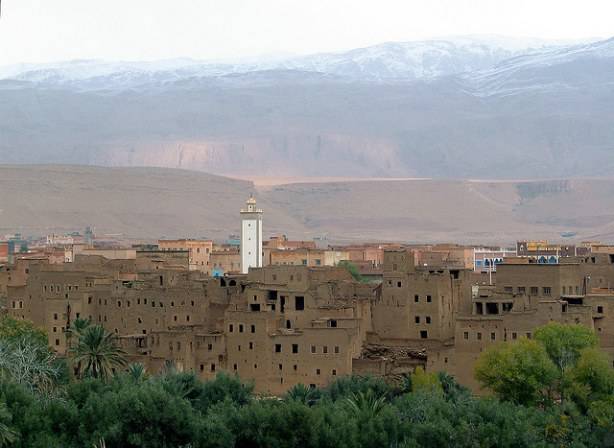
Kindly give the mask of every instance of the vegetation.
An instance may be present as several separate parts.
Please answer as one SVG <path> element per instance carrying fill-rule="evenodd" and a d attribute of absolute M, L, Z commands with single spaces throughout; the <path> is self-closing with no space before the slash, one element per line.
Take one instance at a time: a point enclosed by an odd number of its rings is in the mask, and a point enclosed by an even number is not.
<path fill-rule="evenodd" d="M 68 382 L 52 375 L 46 383 L 53 393 L 43 393 L 37 375 L 23 376 L 18 369 L 4 368 L 0 381 L 0 447 L 202 447 L 207 448 L 242 447 L 344 447 L 579 447 L 608 446 L 614 433 L 614 377 L 609 361 L 596 347 L 593 336 L 577 326 L 555 326 L 551 324 L 538 331 L 535 339 L 499 344 L 482 356 L 476 369 L 478 378 L 495 393 L 494 397 L 476 397 L 445 373 L 428 373 L 420 369 L 393 386 L 377 378 L 352 376 L 340 378 L 325 388 L 317 389 L 298 384 L 281 399 L 257 397 L 250 386 L 231 375 L 219 374 L 214 380 L 202 382 L 194 374 L 178 372 L 171 364 L 159 374 L 147 373 L 141 364 L 126 365 L 123 354 L 109 334 L 89 325 L 81 330 L 74 346 L 74 362 L 80 362 L 83 367 L 79 375 Z M 9 356 L 11 348 L 17 351 L 30 330 L 26 325 L 22 331 L 0 340 Z M 53 367 L 58 361 L 52 357 L 36 359 Z"/>
<path fill-rule="evenodd" d="M 368 280 L 363 277 L 360 273 L 359 268 L 353 263 L 349 261 L 343 261 L 339 262 L 338 266 L 341 267 L 345 268 L 351 275 L 354 280 L 360 282 L 364 283 L 368 283 Z"/>

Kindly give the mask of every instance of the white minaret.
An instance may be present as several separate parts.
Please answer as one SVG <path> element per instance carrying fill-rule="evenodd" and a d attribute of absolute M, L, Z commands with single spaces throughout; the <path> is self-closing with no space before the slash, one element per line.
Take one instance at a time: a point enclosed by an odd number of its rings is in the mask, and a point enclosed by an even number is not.
<path fill-rule="evenodd" d="M 263 210 L 256 208 L 256 201 L 250 194 L 250 198 L 246 201 L 246 208 L 240 210 L 242 223 L 241 232 L 241 267 L 242 273 L 247 274 L 250 267 L 262 267 L 263 263 L 262 244 L 262 218 Z"/>

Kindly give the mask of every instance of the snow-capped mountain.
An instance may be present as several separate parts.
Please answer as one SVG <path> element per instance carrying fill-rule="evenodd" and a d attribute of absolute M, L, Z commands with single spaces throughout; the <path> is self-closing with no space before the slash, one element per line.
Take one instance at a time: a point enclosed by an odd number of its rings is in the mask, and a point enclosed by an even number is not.
<path fill-rule="evenodd" d="M 292 70 L 322 73 L 353 81 L 383 82 L 417 80 L 430 80 L 440 77 L 487 69 L 508 58 L 549 48 L 559 48 L 563 42 L 534 39 L 518 39 L 495 36 L 469 36 L 416 42 L 394 42 L 338 53 L 325 53 L 299 57 L 253 62 L 228 63 L 200 61 L 189 59 L 178 59 L 148 62 L 111 62 L 91 60 L 82 60 L 40 65 L 29 64 L 0 68 L 0 79 L 12 79 L 56 86 L 70 86 L 85 89 L 104 89 L 131 88 L 155 84 L 161 85 L 193 79 L 214 78 L 243 73 L 276 70 Z"/>
<path fill-rule="evenodd" d="M 527 54 L 507 59 L 487 69 L 461 75 L 474 94 L 481 96 L 496 95 L 507 95 L 530 90 L 564 90 L 568 88 L 577 88 L 589 82 L 614 85 L 614 38 L 583 44 L 560 47 L 549 47 Z"/>
<path fill-rule="evenodd" d="M 391 43 L 340 53 L 237 63 L 184 60 L 114 63 L 93 61 L 14 67 L 0 79 L 0 163 L 59 163 L 122 166 L 158 166 L 196 169 L 219 174 L 354 176 L 510 178 L 612 175 L 614 162 L 614 39 L 576 44 L 471 37 L 415 43 Z"/>

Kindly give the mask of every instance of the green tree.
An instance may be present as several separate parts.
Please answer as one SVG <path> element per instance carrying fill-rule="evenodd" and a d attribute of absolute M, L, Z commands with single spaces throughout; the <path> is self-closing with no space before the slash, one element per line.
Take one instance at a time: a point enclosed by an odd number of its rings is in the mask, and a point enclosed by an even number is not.
<path fill-rule="evenodd" d="M 8 410 L 5 403 L 0 402 L 0 447 L 10 446 L 16 439 L 17 435 L 15 431 L 8 425 L 11 419 L 11 415 Z"/>
<path fill-rule="evenodd" d="M 8 316 L 0 317 L 0 340 L 5 340 L 14 341 L 26 339 L 30 339 L 39 345 L 44 346 L 48 346 L 48 339 L 46 334 L 43 329 L 36 328 L 32 322 L 25 320 L 18 320 Z"/>
<path fill-rule="evenodd" d="M 565 384 L 569 395 L 578 406 L 586 413 L 592 404 L 601 403 L 594 407 L 593 413 L 603 412 L 604 403 L 608 403 L 611 408 L 614 401 L 614 370 L 610 367 L 610 363 L 606 355 L 597 349 L 593 348 L 588 348 L 581 351 L 576 364 L 567 371 Z"/>
<path fill-rule="evenodd" d="M 361 275 L 359 270 L 357 266 L 353 263 L 349 261 L 343 261 L 339 262 L 338 266 L 344 268 L 350 273 L 354 280 L 360 282 L 365 283 L 366 279 Z"/>
<path fill-rule="evenodd" d="M 301 383 L 294 386 L 286 393 L 285 398 L 286 400 L 290 400 L 298 402 L 308 406 L 312 406 L 317 403 L 320 397 L 320 392 L 316 389 L 305 385 Z"/>
<path fill-rule="evenodd" d="M 52 392 L 55 383 L 60 375 L 60 369 L 55 357 L 46 345 L 42 345 L 39 339 L 24 334 L 20 339 L 0 339 L 0 378 L 6 379 L 29 388 L 33 391 L 48 394 Z"/>
<path fill-rule="evenodd" d="M 125 352 L 120 348 L 116 344 L 114 335 L 108 332 L 100 325 L 87 327 L 80 336 L 78 342 L 74 348 L 70 350 L 74 362 L 78 367 L 78 375 L 82 377 L 87 376 L 95 378 L 108 379 L 113 373 L 114 369 L 122 367 L 126 365 Z"/>
<path fill-rule="evenodd" d="M 412 391 L 416 392 L 419 391 L 427 391 L 440 394 L 443 394 L 443 389 L 440 381 L 437 374 L 431 373 L 426 373 L 423 368 L 419 366 L 415 370 L 411 377 Z"/>
<path fill-rule="evenodd" d="M 549 357 L 559 370 L 562 376 L 566 370 L 574 365 L 580 356 L 582 350 L 597 346 L 597 338 L 593 331 L 587 327 L 582 325 L 573 325 L 551 322 L 535 330 L 535 339 L 543 345 Z"/>
<path fill-rule="evenodd" d="M 522 339 L 516 342 L 510 342 L 498 344 L 483 352 L 476 363 L 475 370 L 476 379 L 484 386 L 492 390 L 502 399 L 525 405 L 543 404 L 547 396 L 547 391 L 552 385 L 557 376 L 557 368 L 551 360 L 543 346 L 536 340 Z"/>

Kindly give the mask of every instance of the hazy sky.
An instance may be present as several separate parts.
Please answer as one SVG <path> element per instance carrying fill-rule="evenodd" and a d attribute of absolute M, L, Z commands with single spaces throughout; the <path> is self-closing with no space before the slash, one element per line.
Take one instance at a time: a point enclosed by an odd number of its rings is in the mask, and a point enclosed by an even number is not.
<path fill-rule="evenodd" d="M 313 52 L 342 50 L 389 41 L 415 40 L 439 36 L 474 34 L 497 34 L 522 37 L 563 38 L 608 37 L 614 34 L 614 0 L 295 0 L 2 0 L 2 15 L 0 22 L 0 65 L 28 62 L 43 62 L 83 58 L 92 58 L 133 60 L 190 57 L 200 59 L 238 58 L 271 54 L 301 54 Z"/>

